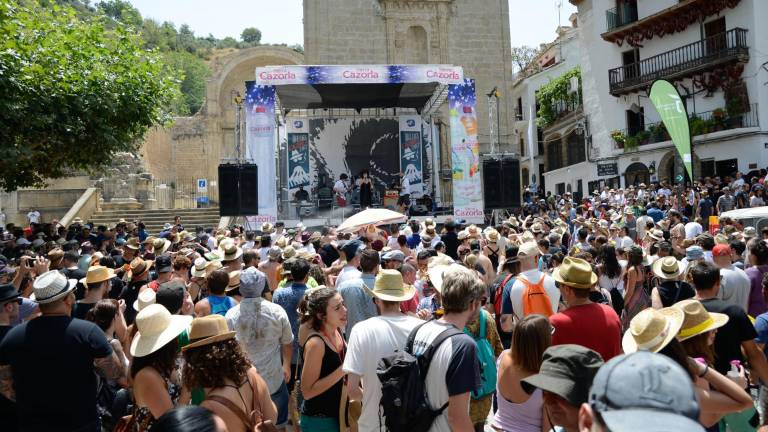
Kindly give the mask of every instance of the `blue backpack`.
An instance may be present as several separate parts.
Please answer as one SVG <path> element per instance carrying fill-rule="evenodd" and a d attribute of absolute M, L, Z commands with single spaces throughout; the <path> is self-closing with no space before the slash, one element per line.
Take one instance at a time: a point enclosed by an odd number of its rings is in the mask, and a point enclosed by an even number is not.
<path fill-rule="evenodd" d="M 497 380 L 497 374 L 495 353 L 491 344 L 486 337 L 486 319 L 485 314 L 481 309 L 479 319 L 479 333 L 478 337 L 474 337 L 470 332 L 468 328 L 464 327 L 464 332 L 473 337 L 477 346 L 477 353 L 481 371 L 481 387 L 472 391 L 471 395 L 473 399 L 481 399 L 495 392 Z"/>

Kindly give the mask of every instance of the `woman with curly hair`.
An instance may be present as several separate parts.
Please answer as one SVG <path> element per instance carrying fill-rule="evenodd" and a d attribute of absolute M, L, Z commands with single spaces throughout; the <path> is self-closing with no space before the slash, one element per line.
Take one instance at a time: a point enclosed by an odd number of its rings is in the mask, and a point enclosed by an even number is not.
<path fill-rule="evenodd" d="M 203 388 L 205 392 L 205 399 L 200 405 L 222 418 L 230 432 L 251 431 L 258 425 L 274 423 L 277 418 L 277 411 L 271 399 L 266 382 L 257 372 L 241 349 L 235 337 L 236 332 L 229 331 L 226 320 L 222 315 L 214 314 L 193 320 L 190 332 L 190 344 L 182 348 L 185 361 L 183 376 L 184 386 L 189 389 Z"/>
<path fill-rule="evenodd" d="M 339 409 L 341 401 L 344 373 L 342 369 L 343 360 L 346 352 L 346 345 L 340 329 L 346 328 L 347 312 L 342 296 L 334 290 L 327 288 L 319 288 L 311 291 L 306 297 L 306 302 L 301 321 L 302 325 L 308 325 L 310 331 L 303 346 L 303 365 L 300 388 L 304 401 L 301 408 L 301 429 L 317 432 L 335 432 L 339 430 Z"/>

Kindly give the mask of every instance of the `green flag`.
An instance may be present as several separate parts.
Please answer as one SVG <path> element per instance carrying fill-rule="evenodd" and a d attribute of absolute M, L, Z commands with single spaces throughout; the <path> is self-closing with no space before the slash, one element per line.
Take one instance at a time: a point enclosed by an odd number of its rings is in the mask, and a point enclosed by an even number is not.
<path fill-rule="evenodd" d="M 650 98 L 653 104 L 660 116 L 682 160 L 690 179 L 693 180 L 692 169 L 691 138 L 687 111 L 677 89 L 669 82 L 665 80 L 656 80 L 652 86 L 650 94 Z"/>

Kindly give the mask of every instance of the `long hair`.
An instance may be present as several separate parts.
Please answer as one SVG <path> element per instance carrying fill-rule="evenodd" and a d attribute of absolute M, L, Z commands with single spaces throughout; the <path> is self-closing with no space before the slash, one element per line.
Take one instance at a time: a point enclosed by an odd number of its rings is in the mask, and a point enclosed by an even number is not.
<path fill-rule="evenodd" d="M 226 378 L 237 385 L 244 382 L 251 365 L 250 361 L 243 352 L 239 343 L 235 338 L 229 339 L 185 350 L 183 355 L 185 360 L 183 378 L 185 386 L 189 388 L 216 388 L 224 386 Z"/>
<path fill-rule="evenodd" d="M 97 302 L 86 314 L 85 319 L 94 323 L 105 332 L 108 329 L 112 323 L 118 311 L 119 306 L 117 300 L 111 299 L 104 299 Z"/>
<path fill-rule="evenodd" d="M 216 432 L 217 428 L 214 419 L 214 414 L 208 409 L 195 405 L 175 408 L 167 411 L 156 421 L 152 427 L 152 432 Z"/>
<path fill-rule="evenodd" d="M 709 332 L 705 332 L 685 340 L 681 342 L 682 345 L 689 357 L 696 358 L 700 357 L 705 359 L 708 365 L 713 365 L 715 360 L 715 354 L 712 348 L 709 344 Z"/>
<path fill-rule="evenodd" d="M 166 378 L 170 378 L 176 364 L 176 360 L 178 352 L 178 338 L 174 338 L 161 348 L 154 352 L 146 356 L 140 357 L 134 357 L 131 363 L 130 370 L 131 377 L 134 378 L 138 372 L 146 367 L 152 367 L 162 376 Z"/>
<path fill-rule="evenodd" d="M 331 299 L 336 295 L 336 291 L 326 287 L 316 289 L 306 294 L 306 301 L 300 305 L 300 311 L 302 314 L 300 322 L 302 324 L 309 322 L 312 329 L 316 331 L 321 331 L 323 327 L 328 305 Z"/>
<path fill-rule="evenodd" d="M 617 258 L 615 247 L 609 244 L 604 244 L 600 250 L 600 254 L 602 265 L 601 269 L 603 274 L 607 276 L 610 280 L 620 276 L 622 270 Z"/>
<path fill-rule="evenodd" d="M 530 372 L 538 372 L 541 365 L 544 351 L 551 345 L 551 341 L 552 327 L 548 319 L 542 315 L 533 314 L 525 317 L 516 324 L 513 332 L 510 352 L 514 363 L 523 369 Z"/>

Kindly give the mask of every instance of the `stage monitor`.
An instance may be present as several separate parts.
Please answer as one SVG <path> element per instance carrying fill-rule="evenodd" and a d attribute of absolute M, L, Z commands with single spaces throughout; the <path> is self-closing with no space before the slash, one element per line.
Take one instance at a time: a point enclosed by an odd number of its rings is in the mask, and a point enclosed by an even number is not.
<path fill-rule="evenodd" d="M 220 216 L 245 216 L 258 214 L 258 167 L 254 164 L 221 164 L 218 169 L 219 187 L 219 198 Z"/>

